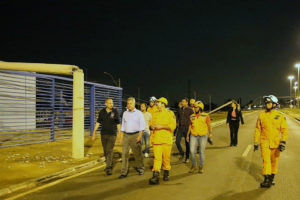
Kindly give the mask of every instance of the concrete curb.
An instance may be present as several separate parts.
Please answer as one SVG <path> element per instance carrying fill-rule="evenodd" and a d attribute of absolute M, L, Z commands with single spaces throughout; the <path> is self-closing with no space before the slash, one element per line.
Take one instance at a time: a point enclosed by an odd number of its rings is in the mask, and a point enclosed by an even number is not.
<path fill-rule="evenodd" d="M 105 159 L 104 157 L 99 158 L 101 159 L 91 161 L 77 166 L 68 168 L 64 170 L 45 176 L 38 178 L 32 179 L 19 184 L 12 185 L 6 188 L 0 190 L 0 197 L 14 193 L 23 190 L 28 190 L 41 185 L 70 176 L 76 173 L 78 173 L 93 167 L 93 166 L 104 163 Z M 214 127 L 212 128 L 217 127 L 226 123 L 226 118 L 225 120 L 221 120 L 217 122 L 212 122 L 211 126 Z M 250 114 L 253 114 L 254 112 L 252 113 L 248 113 L 243 116 L 246 116 Z"/>
<path fill-rule="evenodd" d="M 293 116 L 286 113 L 282 111 L 279 112 L 284 113 L 282 114 L 286 115 L 294 120 L 295 122 L 300 124 L 300 119 L 298 118 L 293 117 Z"/>
<path fill-rule="evenodd" d="M 32 179 L 19 184 L 12 185 L 6 188 L 0 190 L 0 197 L 14 193 L 21 190 L 27 190 L 56 180 L 67 177 L 76 173 L 81 172 L 88 169 L 94 167 L 92 166 L 98 165 L 102 163 L 104 163 L 105 158 L 101 157 L 100 159 L 91 161 L 77 166 L 68 168 L 64 170 L 45 176 L 38 178 Z"/>

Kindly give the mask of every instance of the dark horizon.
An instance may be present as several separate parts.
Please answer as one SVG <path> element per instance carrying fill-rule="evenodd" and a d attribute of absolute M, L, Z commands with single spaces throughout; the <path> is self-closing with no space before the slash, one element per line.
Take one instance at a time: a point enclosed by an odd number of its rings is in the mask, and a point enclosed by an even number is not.
<path fill-rule="evenodd" d="M 147 100 L 151 96 L 166 96 L 172 105 L 183 97 L 188 96 L 188 80 L 191 80 L 191 96 L 195 91 L 207 105 L 208 94 L 212 96 L 212 102 L 221 104 L 228 99 L 241 97 L 243 105 L 259 96 L 270 94 L 278 96 L 289 96 L 289 82 L 287 77 L 290 73 L 296 75 L 295 63 L 300 62 L 299 52 L 300 42 L 299 13 L 300 3 L 296 1 L 275 2 L 271 1 L 251 1 L 247 2 L 233 1 L 229 3 L 224 1 L 213 1 L 209 3 L 186 1 L 173 3 L 156 1 L 144 2 L 57 1 L 11 1 L 0 2 L 0 15 L 2 23 L 0 60 L 12 62 L 31 62 L 73 64 L 78 66 L 87 71 L 88 80 L 113 85 L 113 81 L 103 72 L 110 72 L 116 80 L 120 79 L 125 94 L 137 97 L 139 87 L 141 98 Z"/>

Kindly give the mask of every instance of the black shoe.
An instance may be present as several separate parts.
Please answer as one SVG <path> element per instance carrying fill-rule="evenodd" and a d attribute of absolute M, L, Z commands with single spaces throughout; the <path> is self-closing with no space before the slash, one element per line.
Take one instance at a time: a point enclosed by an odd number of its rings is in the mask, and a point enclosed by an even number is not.
<path fill-rule="evenodd" d="M 139 175 L 143 175 L 144 173 L 144 169 L 135 167 L 134 169 L 138 172 Z"/>
<path fill-rule="evenodd" d="M 271 174 L 270 179 L 271 184 L 274 185 L 275 185 L 274 178 L 275 178 L 275 174 Z"/>
<path fill-rule="evenodd" d="M 108 175 L 112 175 L 112 170 L 113 169 L 109 168 L 107 169 L 106 170 L 106 174 Z"/>
<path fill-rule="evenodd" d="M 261 188 L 270 188 L 272 184 L 271 181 L 271 175 L 264 175 L 264 180 L 260 185 Z"/>
<path fill-rule="evenodd" d="M 164 170 L 163 179 L 165 181 L 169 181 L 169 170 Z"/>
<path fill-rule="evenodd" d="M 118 177 L 119 179 L 126 178 L 128 176 L 129 172 L 129 169 L 126 174 L 122 174 Z"/>
<path fill-rule="evenodd" d="M 181 161 L 185 158 L 183 157 L 185 156 L 181 155 L 180 154 L 179 161 Z"/>
<path fill-rule="evenodd" d="M 143 169 L 139 169 L 138 172 L 139 175 L 143 175 L 144 174 L 144 170 Z"/>
<path fill-rule="evenodd" d="M 151 185 L 155 185 L 159 184 L 159 172 L 158 171 L 154 171 L 153 173 L 153 177 L 149 179 L 149 184 Z"/>

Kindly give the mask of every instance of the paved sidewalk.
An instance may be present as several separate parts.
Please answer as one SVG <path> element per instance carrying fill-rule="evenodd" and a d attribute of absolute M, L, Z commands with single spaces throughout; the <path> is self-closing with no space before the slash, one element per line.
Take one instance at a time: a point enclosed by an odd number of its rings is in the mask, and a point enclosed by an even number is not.
<path fill-rule="evenodd" d="M 72 159 L 72 140 L 70 139 L 53 142 L 14 147 L 4 148 L 0 148 L 0 159 L 1 163 L 0 168 L 0 175 L 1 179 L 0 184 L 0 198 L 1 196 L 1 191 L 5 188 L 31 180 L 35 178 L 39 178 L 51 175 L 58 172 L 69 171 L 73 170 L 74 172 L 75 167 L 82 166 L 78 168 L 87 167 L 91 165 L 91 161 L 104 161 L 98 159 L 103 156 L 103 152 L 99 136 L 95 142 L 91 142 L 90 137 L 85 137 L 85 158 L 81 159 Z M 121 145 L 117 143 L 115 148 L 115 152 L 121 152 Z M 95 165 L 99 163 L 92 163 Z"/>

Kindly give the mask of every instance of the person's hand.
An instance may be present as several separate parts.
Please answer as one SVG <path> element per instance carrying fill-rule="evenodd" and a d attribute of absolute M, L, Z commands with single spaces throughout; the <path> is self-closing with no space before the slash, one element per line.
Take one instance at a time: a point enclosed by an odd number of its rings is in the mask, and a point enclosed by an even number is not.
<path fill-rule="evenodd" d="M 254 144 L 254 153 L 257 149 L 258 150 L 259 147 L 258 144 Z"/>
<path fill-rule="evenodd" d="M 137 139 L 136 137 L 136 141 L 138 144 L 141 140 L 142 135 L 138 135 Z"/>
<path fill-rule="evenodd" d="M 187 135 L 186 140 L 188 143 L 189 141 L 189 137 Z"/>
<path fill-rule="evenodd" d="M 280 152 L 283 152 L 285 150 L 286 142 L 285 141 L 281 141 L 279 147 Z"/>
<path fill-rule="evenodd" d="M 96 136 L 97 135 L 93 134 L 91 139 L 93 140 L 91 141 L 95 141 L 96 140 Z"/>
<path fill-rule="evenodd" d="M 155 129 L 154 125 L 152 125 L 149 127 L 151 131 L 154 130 L 155 130 Z"/>

